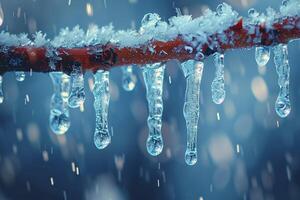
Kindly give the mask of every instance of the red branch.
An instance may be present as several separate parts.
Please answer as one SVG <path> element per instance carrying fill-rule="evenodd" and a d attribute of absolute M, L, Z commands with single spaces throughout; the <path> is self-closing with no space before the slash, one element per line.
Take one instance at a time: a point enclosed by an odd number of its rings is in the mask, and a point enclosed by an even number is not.
<path fill-rule="evenodd" d="M 60 59 L 55 62 L 55 67 L 50 67 L 49 62 L 52 58 L 47 57 L 47 51 L 50 51 L 45 47 L 38 48 L 30 46 L 22 47 L 9 47 L 5 50 L 3 46 L 0 55 L 0 73 L 4 73 L 10 71 L 30 71 L 39 72 L 62 71 L 69 73 L 72 69 L 74 62 L 80 62 L 84 71 L 88 70 L 93 71 L 100 69 L 108 70 L 113 67 L 133 64 L 142 65 L 149 63 L 164 62 L 173 59 L 177 59 L 181 61 L 191 59 L 195 59 L 199 60 L 204 58 L 197 57 L 197 52 L 202 49 L 202 53 L 207 57 L 217 51 L 225 51 L 229 49 L 243 48 L 247 48 L 255 46 L 272 46 L 281 43 L 287 43 L 292 40 L 300 37 L 300 17 L 296 16 L 294 17 L 289 17 L 277 20 L 271 28 L 267 29 L 264 23 L 257 25 L 251 24 L 243 25 L 243 19 L 241 19 L 234 25 L 223 32 L 214 34 L 208 37 L 208 42 L 203 44 L 197 44 L 195 48 L 196 34 L 193 43 L 187 42 L 181 34 L 175 39 L 171 41 L 158 41 L 154 40 L 138 47 L 125 47 L 121 48 L 114 44 L 100 45 L 69 49 L 65 48 L 58 48 L 56 51 Z"/>

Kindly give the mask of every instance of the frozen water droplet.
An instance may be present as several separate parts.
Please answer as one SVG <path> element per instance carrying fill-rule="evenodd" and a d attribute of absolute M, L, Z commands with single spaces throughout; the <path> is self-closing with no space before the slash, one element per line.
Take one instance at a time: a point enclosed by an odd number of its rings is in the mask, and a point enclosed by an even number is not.
<path fill-rule="evenodd" d="M 185 160 L 186 164 L 191 165 L 195 165 L 197 161 L 197 151 L 186 151 L 185 154 Z"/>
<path fill-rule="evenodd" d="M 276 112 L 279 116 L 283 118 L 288 116 L 291 110 L 291 107 L 289 95 L 289 78 L 290 68 L 288 60 L 288 52 L 287 45 L 285 44 L 280 44 L 274 47 L 274 61 L 276 68 L 276 69 L 278 76 L 278 84 L 280 88 L 279 90 L 279 94 L 275 103 L 275 108 Z"/>
<path fill-rule="evenodd" d="M 202 62 L 197 62 L 193 60 L 188 60 L 182 64 L 182 69 L 184 73 L 186 80 L 186 84 L 185 99 L 183 113 L 186 121 L 187 131 L 187 148 L 185 154 L 185 162 L 189 165 L 194 165 L 197 161 L 197 133 L 199 116 L 199 112 L 200 88 L 201 83 L 203 68 L 204 66 Z"/>
<path fill-rule="evenodd" d="M 165 65 L 160 63 L 154 63 L 156 64 L 146 65 L 143 69 L 143 74 L 144 80 L 146 87 L 147 98 L 148 104 L 148 109 L 149 111 L 147 123 L 148 123 L 149 133 L 146 145 L 148 153 L 153 156 L 157 156 L 162 152 L 163 148 L 163 140 L 161 130 L 162 124 L 163 102 L 162 98 L 163 90 L 163 85 Z"/>
<path fill-rule="evenodd" d="M 206 57 L 205 56 L 201 51 L 197 53 L 196 52 L 195 59 L 196 60 L 202 60 Z"/>
<path fill-rule="evenodd" d="M 19 72 L 15 72 L 16 78 L 17 81 L 21 82 L 25 80 L 25 73 L 21 71 L 17 71 Z"/>
<path fill-rule="evenodd" d="M 212 96 L 213 102 L 216 104 L 222 104 L 225 99 L 226 94 L 225 89 L 224 70 L 224 55 L 219 53 L 215 53 L 213 56 L 214 62 L 214 64 L 216 68 L 215 78 L 214 79 L 211 86 Z"/>
<path fill-rule="evenodd" d="M 122 70 L 123 73 L 122 80 L 123 89 L 127 91 L 132 91 L 135 87 L 137 79 L 136 77 L 133 73 L 133 71 L 132 66 L 125 66 L 127 67 L 123 67 Z"/>
<path fill-rule="evenodd" d="M 270 58 L 270 49 L 267 47 L 256 47 L 255 52 L 255 59 L 259 67 L 260 66 L 265 66 L 268 62 Z"/>
<path fill-rule="evenodd" d="M 220 16 L 224 13 L 224 4 L 222 3 L 223 4 L 219 4 L 216 9 L 217 14 Z"/>
<path fill-rule="evenodd" d="M 4 76 L 0 75 L 0 104 L 2 104 L 4 100 L 3 87 L 3 77 Z"/>
<path fill-rule="evenodd" d="M 94 136 L 94 142 L 95 146 L 99 149 L 103 149 L 107 147 L 111 142 L 111 136 L 108 129 L 108 111 L 110 98 L 109 87 L 109 73 L 108 71 L 98 70 L 94 75 L 94 82 L 95 80 L 93 92 L 94 98 L 94 107 L 96 115 L 96 120 Z"/>
<path fill-rule="evenodd" d="M 250 8 L 248 11 L 248 15 L 250 19 L 251 17 L 253 19 L 259 16 L 259 14 L 254 8 Z"/>
<path fill-rule="evenodd" d="M 50 109 L 50 113 L 49 122 L 51 130 L 56 134 L 62 134 L 66 133 L 70 126 L 69 112 L 68 107 L 68 102 L 67 102 L 69 94 L 70 86 L 70 78 L 68 75 L 64 74 L 61 72 L 52 72 L 51 71 L 50 76 L 52 80 L 54 89 L 54 92 L 51 99 Z"/>
<path fill-rule="evenodd" d="M 85 99 L 84 84 L 84 78 L 81 67 L 79 63 L 75 63 L 73 66 L 73 70 L 71 73 L 71 78 L 72 82 L 71 91 L 68 101 L 69 107 L 73 108 L 77 108 L 81 106 L 80 105 L 84 104 Z"/>

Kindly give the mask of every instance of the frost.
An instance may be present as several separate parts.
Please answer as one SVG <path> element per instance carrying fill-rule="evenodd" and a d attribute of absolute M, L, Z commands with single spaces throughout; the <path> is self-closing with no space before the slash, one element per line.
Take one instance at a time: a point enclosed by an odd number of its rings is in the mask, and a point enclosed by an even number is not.
<path fill-rule="evenodd" d="M 140 28 L 136 30 L 132 29 L 115 31 L 112 24 L 103 27 L 99 27 L 95 25 L 91 25 L 86 32 L 76 25 L 73 29 L 66 28 L 61 30 L 58 36 L 57 36 L 51 41 L 46 38 L 46 34 L 39 32 L 33 35 L 34 40 L 30 40 L 26 34 L 15 35 L 4 32 L 0 32 L 0 45 L 9 46 L 23 46 L 30 45 L 38 47 L 44 46 L 57 48 L 60 47 L 68 48 L 81 47 L 100 44 L 114 43 L 120 47 L 136 47 L 147 42 L 152 40 L 167 41 L 174 39 L 180 35 L 185 40 L 191 43 L 195 47 L 202 43 L 206 43 L 209 36 L 216 33 L 220 33 L 237 23 L 240 18 L 237 12 L 232 9 L 233 8 L 224 2 L 217 7 L 216 12 L 209 9 L 205 10 L 204 15 L 193 19 L 190 15 L 180 15 L 169 18 L 167 21 L 163 21 L 159 15 L 155 13 L 148 13 L 142 19 Z M 260 23 L 265 23 L 267 28 L 271 28 L 273 23 L 279 18 L 290 16 L 300 15 L 300 0 L 285 0 L 280 8 L 280 12 L 276 12 L 273 8 L 268 8 L 265 13 L 257 13 L 254 9 L 250 9 L 250 16 L 244 20 L 244 26 L 247 27 L 250 25 Z M 212 46 L 214 45 L 212 41 Z"/>

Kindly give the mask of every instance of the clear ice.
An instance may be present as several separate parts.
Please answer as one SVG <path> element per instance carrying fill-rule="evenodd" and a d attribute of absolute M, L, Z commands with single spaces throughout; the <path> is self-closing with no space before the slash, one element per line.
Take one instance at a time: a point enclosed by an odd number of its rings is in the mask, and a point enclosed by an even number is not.
<path fill-rule="evenodd" d="M 197 62 L 193 60 L 188 60 L 182 64 L 182 68 L 184 75 L 186 79 L 186 84 L 185 99 L 183 113 L 186 121 L 187 133 L 187 148 L 185 154 L 185 162 L 189 165 L 194 165 L 197 161 L 197 134 L 199 114 L 199 110 L 200 104 L 199 106 L 200 94 L 200 87 L 202 76 L 203 69 L 204 65 L 202 62 Z"/>
<path fill-rule="evenodd" d="M 215 104 L 219 104 L 223 103 L 224 100 L 226 95 L 225 89 L 224 72 L 224 55 L 218 52 L 213 55 L 214 64 L 216 68 L 215 78 L 214 79 L 211 86 L 212 96 L 213 101 Z"/>
<path fill-rule="evenodd" d="M 16 78 L 17 81 L 21 82 L 25 80 L 25 72 L 20 71 L 16 71 L 18 72 L 15 72 Z"/>
<path fill-rule="evenodd" d="M 4 76 L 0 75 L 0 104 L 2 104 L 4 100 L 3 87 L 3 77 Z"/>
<path fill-rule="evenodd" d="M 255 52 L 255 59 L 258 66 L 265 66 L 268 62 L 270 58 L 270 51 L 269 47 L 256 47 Z"/>
<path fill-rule="evenodd" d="M 163 92 L 164 72 L 165 68 L 165 64 L 156 63 L 154 64 L 150 64 L 146 65 L 143 69 L 143 74 L 144 80 L 146 87 L 146 92 L 148 104 L 148 108 L 149 112 L 147 121 L 149 130 L 149 132 L 146 144 L 147 150 L 150 155 L 155 156 L 159 155 L 163 149 L 163 141 L 161 129 L 162 127 L 163 100 L 162 98 Z"/>
<path fill-rule="evenodd" d="M 84 78 L 80 63 L 76 63 L 73 65 L 73 69 L 70 75 L 71 77 L 72 82 L 70 95 L 68 101 L 69 107 L 73 108 L 77 108 L 84 103 L 85 99 L 84 84 Z"/>
<path fill-rule="evenodd" d="M 274 52 L 274 61 L 276 68 L 276 69 L 278 76 L 278 83 L 279 87 L 280 87 L 278 96 L 275 105 L 275 110 L 279 117 L 283 118 L 288 116 L 291 110 L 291 107 L 289 95 L 289 80 L 290 68 L 288 60 L 288 52 L 287 45 L 285 44 L 279 44 L 273 48 Z"/>
<path fill-rule="evenodd" d="M 94 75 L 94 87 L 93 91 L 94 99 L 94 107 L 96 116 L 96 120 L 94 136 L 94 142 L 95 146 L 99 149 L 103 149 L 108 146 L 111 142 L 111 136 L 108 129 L 108 111 L 110 98 L 109 87 L 109 73 L 108 71 L 98 70 Z"/>
<path fill-rule="evenodd" d="M 51 99 L 50 108 L 50 116 L 49 121 L 51 130 L 56 134 L 60 135 L 66 133 L 70 126 L 69 112 L 68 105 L 68 101 L 70 86 L 70 77 L 67 75 L 61 72 L 51 72 L 50 75 L 51 78 L 53 83 L 53 87 L 54 91 Z"/>
<path fill-rule="evenodd" d="M 132 66 L 130 65 L 131 66 L 122 67 L 122 83 L 123 89 L 127 91 L 131 91 L 135 88 L 137 80 L 137 79 L 133 72 Z"/>

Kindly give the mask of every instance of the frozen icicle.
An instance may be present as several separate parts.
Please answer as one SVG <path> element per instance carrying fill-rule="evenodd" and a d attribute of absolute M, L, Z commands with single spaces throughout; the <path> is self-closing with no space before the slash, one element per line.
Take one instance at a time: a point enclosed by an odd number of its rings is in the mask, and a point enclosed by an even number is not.
<path fill-rule="evenodd" d="M 267 47 L 256 47 L 255 52 L 255 59 L 257 63 L 258 66 L 265 66 L 268 62 L 270 58 L 270 49 Z"/>
<path fill-rule="evenodd" d="M 54 92 L 51 99 L 50 110 L 50 116 L 49 120 L 50 124 L 50 127 L 53 132 L 57 134 L 64 134 L 69 129 L 70 125 L 69 113 L 68 106 L 68 101 L 70 86 L 70 77 L 67 75 L 61 72 L 52 72 L 51 71 L 50 76 L 52 80 L 54 89 Z"/>
<path fill-rule="evenodd" d="M 15 72 L 16 78 L 17 81 L 21 82 L 25 80 L 25 72 L 20 71 L 16 71 L 18 72 Z"/>
<path fill-rule="evenodd" d="M 2 89 L 3 85 L 2 87 L 3 83 L 3 77 L 4 76 L 0 75 L 0 104 L 2 104 L 4 100 L 3 87 Z"/>
<path fill-rule="evenodd" d="M 95 146 L 99 149 L 103 149 L 109 145 L 111 141 L 111 136 L 108 129 L 108 111 L 110 98 L 109 87 L 109 73 L 108 71 L 98 70 L 94 75 L 94 82 L 95 80 L 93 92 L 94 96 L 94 107 L 96 115 L 96 122 L 94 136 L 94 142 Z"/>
<path fill-rule="evenodd" d="M 274 47 L 274 61 L 276 68 L 276 69 L 278 76 L 278 84 L 280 88 L 278 97 L 277 98 L 275 105 L 275 109 L 277 114 L 282 118 L 287 117 L 289 114 L 291 110 L 291 106 L 289 96 L 289 79 L 290 67 L 288 61 L 288 52 L 287 45 L 285 44 L 280 44 Z"/>
<path fill-rule="evenodd" d="M 202 62 L 197 62 L 193 60 L 188 60 L 182 64 L 182 68 L 184 75 L 186 79 L 186 84 L 185 99 L 183 113 L 186 121 L 187 131 L 187 148 L 185 154 L 185 162 L 189 165 L 194 165 L 197 161 L 197 133 L 199 114 L 199 109 L 200 87 L 202 76 L 203 69 L 204 65 Z"/>
<path fill-rule="evenodd" d="M 224 55 L 218 52 L 213 55 L 214 63 L 214 64 L 216 68 L 215 78 L 214 79 L 211 86 L 212 93 L 212 97 L 213 101 L 215 104 L 219 104 L 223 103 L 224 100 L 226 95 L 225 90 L 224 71 Z"/>
<path fill-rule="evenodd" d="M 84 79 L 80 63 L 75 63 L 73 66 L 73 70 L 71 73 L 71 77 L 72 81 L 71 92 L 68 101 L 69 107 L 74 108 L 80 107 L 84 102 L 85 100 L 84 83 Z"/>
<path fill-rule="evenodd" d="M 127 91 L 132 91 L 135 87 L 137 79 L 135 75 L 134 76 L 132 66 L 127 66 L 122 68 L 123 75 L 122 80 L 123 89 Z"/>
<path fill-rule="evenodd" d="M 148 104 L 148 108 L 149 112 L 147 121 L 149 130 L 149 133 L 146 144 L 148 153 L 153 156 L 157 156 L 162 152 L 163 148 L 163 140 L 161 131 L 162 125 L 163 102 L 162 98 L 163 92 L 163 85 L 165 65 L 160 63 L 151 64 L 147 65 L 143 68 L 143 74 L 144 80 L 146 87 L 146 91 Z"/>

